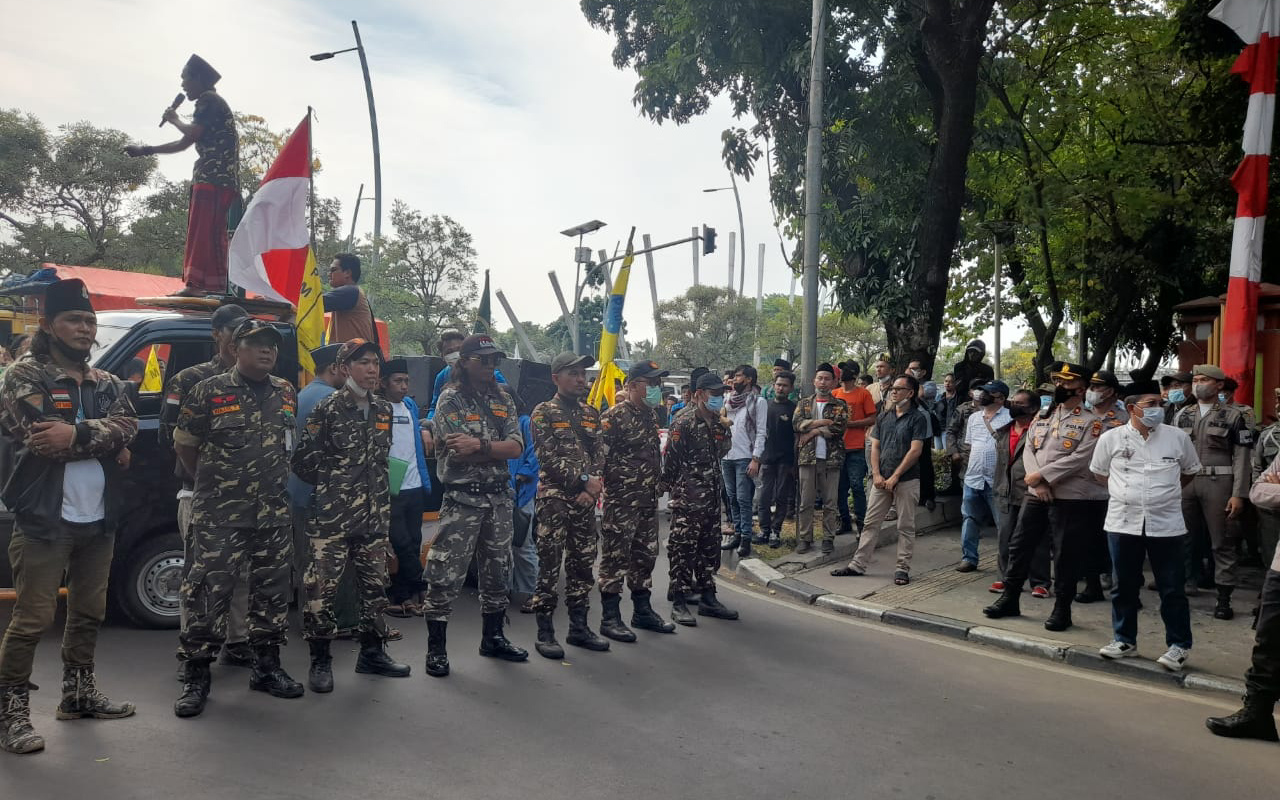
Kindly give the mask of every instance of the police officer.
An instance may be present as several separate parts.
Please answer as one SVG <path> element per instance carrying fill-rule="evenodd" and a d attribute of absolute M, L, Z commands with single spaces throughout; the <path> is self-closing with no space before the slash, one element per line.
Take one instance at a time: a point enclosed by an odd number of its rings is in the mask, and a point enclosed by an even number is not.
<path fill-rule="evenodd" d="M 536 506 L 540 529 L 538 542 L 539 574 L 533 605 L 538 627 L 536 650 L 546 658 L 563 659 L 563 650 L 555 639 L 553 619 L 562 564 L 565 572 L 565 599 L 570 621 L 567 643 L 595 651 L 608 651 L 609 643 L 588 626 L 589 594 L 593 584 L 592 568 L 597 556 L 595 505 L 603 490 L 603 466 L 599 435 L 599 411 L 583 402 L 587 392 L 586 370 L 596 362 L 592 357 L 562 351 L 551 363 L 552 379 L 558 392 L 553 398 L 536 406 L 530 418 L 540 470 Z"/>
<path fill-rule="evenodd" d="M 730 620 L 738 619 L 738 612 L 727 608 L 717 599 L 714 574 L 719 564 L 719 539 L 718 524 L 722 474 L 720 462 L 730 447 L 730 430 L 720 418 L 726 386 L 716 374 L 708 372 L 698 377 L 689 409 L 680 415 L 670 429 L 665 454 L 662 483 L 670 490 L 671 527 L 668 542 L 669 571 L 673 622 L 696 627 L 697 621 L 688 608 L 691 593 L 700 593 L 698 615 Z"/>
<path fill-rule="evenodd" d="M 128 717 L 136 711 L 133 703 L 114 703 L 98 690 L 93 666 L 98 631 L 105 614 L 106 596 L 121 495 L 120 472 L 130 464 L 128 447 L 137 432 L 137 420 L 125 382 L 87 364 L 98 326 L 84 282 L 74 278 L 51 284 L 46 290 L 43 314 L 27 355 L 6 369 L 0 384 L 0 427 L 16 451 L 16 462 L 1 499 L 14 517 L 9 553 L 17 595 L 0 650 L 0 749 L 20 754 L 43 750 L 45 741 L 30 726 L 29 685 L 36 646 L 54 620 L 63 579 L 68 590 L 62 652 L 64 667 L 59 719 Z"/>
<path fill-rule="evenodd" d="M 1085 399 L 1086 410 L 1091 410 L 1102 422 L 1102 432 L 1123 426 L 1128 422 L 1129 416 L 1123 401 L 1119 396 L 1120 384 L 1114 373 L 1107 370 L 1097 370 L 1090 379 Z M 1112 572 L 1110 553 L 1106 532 L 1100 528 L 1088 531 L 1089 539 L 1083 544 L 1081 577 L 1085 579 L 1085 588 L 1075 596 L 1075 602 L 1088 604 L 1105 600 L 1102 583 L 1102 576 L 1110 576 Z"/>
<path fill-rule="evenodd" d="M 304 611 L 304 635 L 309 643 L 312 658 L 307 682 L 314 692 L 330 692 L 333 688 L 330 645 L 337 632 L 335 605 L 340 579 L 346 569 L 353 569 L 360 602 L 360 650 L 355 669 L 360 673 L 407 678 L 411 667 L 393 661 L 385 651 L 386 631 L 380 616 L 388 601 L 385 594 L 390 506 L 388 459 L 391 439 L 391 404 L 372 393 L 379 387 L 382 356 L 376 343 L 354 338 L 341 345 L 335 362 L 344 365 L 347 375 L 343 388 L 321 400 L 308 417 L 293 462 L 293 471 L 302 481 L 316 486 L 307 532 L 311 556 L 303 579 L 307 600 Z"/>
<path fill-rule="evenodd" d="M 236 361 L 234 368 L 200 382 L 184 398 L 173 435 L 176 453 L 187 473 L 195 476 L 190 534 L 192 559 L 181 588 L 188 612 L 186 629 L 180 632 L 178 654 L 186 669 L 183 690 L 173 709 L 178 717 L 193 717 L 203 712 L 211 686 L 210 664 L 225 639 L 229 606 L 236 579 L 248 562 L 249 601 L 248 630 L 255 657 L 249 688 L 284 698 L 299 698 L 305 690 L 282 669 L 278 650 L 286 639 L 292 543 L 287 485 L 296 411 L 296 393 L 288 382 L 272 375 L 282 337 L 278 330 L 267 322 L 247 318 L 235 329 Z"/>
<path fill-rule="evenodd" d="M 1218 595 L 1214 618 L 1228 620 L 1235 616 L 1230 602 L 1237 580 L 1237 552 L 1238 526 L 1230 524 L 1243 513 L 1251 482 L 1250 452 L 1254 442 L 1252 430 L 1244 414 L 1236 407 L 1219 399 L 1226 373 L 1215 365 L 1196 365 L 1192 372 L 1192 400 L 1175 415 L 1173 424 L 1190 435 L 1202 464 L 1201 472 L 1183 489 L 1183 510 L 1189 533 L 1188 583 L 1194 583 L 1203 572 L 1204 558 L 1211 545 Z"/>
<path fill-rule="evenodd" d="M 622 621 L 620 603 L 624 580 L 630 587 L 633 606 L 632 625 L 638 628 L 672 634 L 676 627 L 655 614 L 650 603 L 653 571 L 658 553 L 658 492 L 661 475 L 660 439 L 655 409 L 662 404 L 661 379 L 668 375 L 654 361 L 636 361 L 628 372 L 624 386 L 625 400 L 606 411 L 601 417 L 604 505 L 601 531 L 602 547 L 599 583 L 603 608 L 600 632 L 608 638 L 625 642 L 635 641 L 635 635 Z"/>
<path fill-rule="evenodd" d="M 438 454 L 438 478 L 444 486 L 439 528 L 427 561 L 425 577 L 428 586 L 422 607 L 428 630 L 427 674 L 444 678 L 450 671 L 446 648 L 446 629 L 452 605 L 475 555 L 483 624 L 480 655 L 516 662 L 527 661 L 528 652 L 507 640 L 503 631 L 512 538 L 512 492 L 507 459 L 519 457 L 524 449 L 514 400 L 496 381 L 495 370 L 504 354 L 487 335 L 477 334 L 465 338 L 438 401 L 434 421 Z"/>
<path fill-rule="evenodd" d="M 240 305 L 228 304 L 218 308 L 212 315 L 212 336 L 216 350 L 210 360 L 184 369 L 171 377 L 164 391 L 164 402 L 161 408 L 158 437 L 163 448 L 171 449 L 182 402 L 194 387 L 203 380 L 231 369 L 236 364 L 236 343 L 233 334 L 241 322 L 249 317 Z M 248 585 L 247 574 L 240 574 L 236 579 L 227 621 L 226 647 L 222 648 L 220 663 L 229 666 L 252 667 L 253 653 L 247 642 Z M 175 457 L 174 472 L 183 483 L 178 494 L 177 523 L 184 547 L 184 565 L 189 567 L 193 562 L 190 546 L 190 526 L 195 477 L 185 471 L 180 460 Z M 186 609 L 180 593 L 180 627 L 186 628 Z"/>
<path fill-rule="evenodd" d="M 1028 495 L 1023 505 L 1018 526 L 1012 534 L 1003 592 L 996 602 L 982 610 L 990 618 L 1020 616 L 1019 598 L 1037 551 L 1046 535 L 1053 537 L 1055 605 L 1043 626 L 1050 631 L 1063 631 L 1071 626 L 1071 607 L 1086 545 L 1104 529 L 1108 490 L 1095 481 L 1089 468 L 1093 451 L 1104 428 L 1104 421 L 1083 407 L 1087 376 L 1092 374 L 1076 363 L 1054 362 L 1049 375 L 1055 387 L 1052 405 L 1038 416 L 1025 434 L 1029 439 L 1022 449 Z"/>

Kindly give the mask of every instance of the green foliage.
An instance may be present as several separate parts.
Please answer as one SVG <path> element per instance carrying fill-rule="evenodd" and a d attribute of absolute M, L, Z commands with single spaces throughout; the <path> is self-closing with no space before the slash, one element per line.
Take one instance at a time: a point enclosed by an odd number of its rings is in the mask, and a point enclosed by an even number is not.
<path fill-rule="evenodd" d="M 887 350 L 887 340 L 883 325 L 872 316 L 853 316 L 838 310 L 823 313 L 818 320 L 817 360 L 835 363 L 852 358 L 859 362 L 865 372 L 869 372 L 871 364 Z M 761 322 L 761 351 L 765 364 L 771 364 L 774 358 L 781 356 L 795 363 L 799 357 L 803 314 L 803 301 L 797 298 L 792 302 L 786 295 L 770 295 L 764 298 Z"/>
<path fill-rule="evenodd" d="M 750 363 L 754 346 L 756 316 L 753 300 L 743 297 L 724 288 L 708 286 L 692 286 L 683 296 L 659 303 L 657 318 L 658 346 L 652 355 L 659 363 L 674 370 L 688 370 L 698 366 L 706 366 L 715 369 Z"/>

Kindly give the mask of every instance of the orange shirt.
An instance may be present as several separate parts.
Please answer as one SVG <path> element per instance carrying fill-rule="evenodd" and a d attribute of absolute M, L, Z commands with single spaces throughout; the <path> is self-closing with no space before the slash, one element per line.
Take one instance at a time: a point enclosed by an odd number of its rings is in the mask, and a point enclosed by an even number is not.
<path fill-rule="evenodd" d="M 832 391 L 833 396 L 845 401 L 848 407 L 850 422 L 875 417 L 876 413 L 876 406 L 871 394 L 865 387 L 856 386 L 851 390 L 845 390 L 842 386 Z M 864 427 L 854 428 L 850 427 L 846 429 L 844 436 L 845 450 L 863 450 L 865 446 L 865 439 L 868 428 Z"/>

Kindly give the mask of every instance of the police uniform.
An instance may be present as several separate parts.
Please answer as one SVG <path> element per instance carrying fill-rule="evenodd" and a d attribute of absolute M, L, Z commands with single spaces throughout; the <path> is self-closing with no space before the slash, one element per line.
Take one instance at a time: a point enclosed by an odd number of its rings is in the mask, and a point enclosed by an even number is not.
<path fill-rule="evenodd" d="M 1056 403 L 1040 413 L 1024 434 L 1023 460 L 1026 475 L 1040 474 L 1052 495 L 1047 502 L 1029 491 L 1020 513 L 1018 525 L 1010 537 L 1008 564 L 1002 597 L 983 613 L 992 618 L 1021 615 L 1018 601 L 1036 554 L 1044 537 L 1053 537 L 1055 605 L 1044 627 L 1058 632 L 1071 626 L 1070 610 L 1087 545 L 1104 530 L 1108 490 L 1095 481 L 1089 466 L 1099 436 L 1107 429 L 1105 421 L 1079 404 L 1070 409 Z M 1051 377 L 1082 381 L 1089 373 L 1080 365 L 1058 362 L 1051 367 Z"/>
<path fill-rule="evenodd" d="M 1214 579 L 1218 587 L 1219 597 L 1215 616 L 1226 619 L 1231 618 L 1230 597 L 1237 582 L 1237 553 L 1238 527 L 1228 520 L 1226 506 L 1231 498 L 1247 498 L 1252 475 L 1250 459 L 1254 439 L 1252 430 L 1244 414 L 1233 405 L 1221 403 L 1215 395 L 1207 414 L 1202 415 L 1197 398 L 1176 413 L 1173 424 L 1190 435 L 1202 465 L 1201 471 L 1183 490 L 1183 512 L 1190 536 L 1187 582 L 1193 582 L 1202 574 L 1204 558 L 1211 547 L 1214 566 Z M 1192 373 L 1222 381 L 1226 376 L 1219 367 L 1212 365 L 1197 365 Z"/>

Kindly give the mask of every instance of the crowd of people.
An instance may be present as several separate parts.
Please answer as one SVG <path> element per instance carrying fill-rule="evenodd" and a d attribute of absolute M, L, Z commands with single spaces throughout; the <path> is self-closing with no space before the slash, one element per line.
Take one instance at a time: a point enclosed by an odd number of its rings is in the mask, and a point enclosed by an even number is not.
<path fill-rule="evenodd" d="M 410 396 L 407 362 L 385 359 L 377 343 L 358 337 L 313 350 L 316 379 L 299 393 L 274 373 L 282 340 L 278 327 L 224 304 L 211 317 L 214 358 L 173 375 L 165 386 L 159 438 L 172 449 L 180 478 L 178 522 L 186 551 L 177 652 L 182 687 L 173 712 L 195 718 L 208 707 L 215 661 L 249 668 L 249 688 L 282 699 L 335 691 L 331 643 L 340 633 L 342 577 L 350 578 L 357 672 L 393 678 L 412 673 L 386 649 L 399 635 L 384 618 L 423 616 L 427 627 L 426 673 L 439 679 L 451 673 L 446 636 L 455 600 L 473 562 L 482 614 L 479 654 L 516 663 L 529 655 L 505 635 L 506 611 L 514 596 L 537 619 L 536 652 L 551 660 L 565 657 L 554 622 L 563 578 L 568 644 L 591 652 L 637 641 L 636 629 L 668 635 L 703 618 L 734 620 L 740 615 L 719 601 L 715 577 L 724 550 L 780 545 L 783 520 L 795 513 L 799 553 L 817 546 L 829 554 L 840 531 L 860 534 L 856 553 L 834 576 L 863 576 L 873 563 L 881 522 L 896 518 L 895 584 L 910 583 L 917 506 L 934 502 L 933 450 L 945 447 L 965 514 L 959 571 L 976 571 L 982 525 L 999 529 L 999 598 L 983 612 L 994 618 L 1019 615 L 1022 588 L 1055 599 L 1045 627 L 1067 629 L 1072 603 L 1101 601 L 1111 581 L 1115 638 L 1101 653 L 1119 659 L 1133 654 L 1144 563 L 1149 559 L 1168 638 L 1164 666 L 1181 670 L 1192 647 L 1186 592 L 1211 583 L 1218 591 L 1217 616 L 1229 620 L 1247 497 L 1260 509 L 1258 546 L 1274 552 L 1280 496 L 1277 425 L 1256 434 L 1251 413 L 1229 401 L 1226 377 L 1211 364 L 1169 378 L 1164 386 L 1120 386 L 1112 374 L 1062 362 L 1052 366 L 1050 387 L 1013 391 L 991 374 L 978 342 L 939 387 L 915 361 L 900 375 L 881 359 L 869 384 L 853 361 L 816 366 L 811 396 L 798 397 L 791 365 L 779 361 L 765 389 L 749 364 L 725 373 L 694 369 L 680 406 L 664 408 L 666 370 L 650 360 L 632 363 L 615 405 L 602 413 L 586 402 L 591 357 L 562 352 L 550 364 L 555 396 L 529 409 L 497 370 L 505 355 L 488 335 L 445 332 L 439 346 L 446 363 L 424 416 Z M 18 594 L 0 652 L 0 747 L 17 754 L 45 747 L 30 721 L 30 680 L 36 646 L 52 621 L 65 574 L 67 606 L 59 719 L 118 719 L 135 713 L 134 703 L 113 701 L 97 687 L 94 661 L 120 507 L 120 482 L 138 425 L 129 383 L 87 365 L 97 321 L 83 283 L 69 279 L 49 285 L 39 330 L 0 382 L 0 426 L 17 448 L 17 462 L 1 498 L 17 518 L 9 553 Z M 1258 613 L 1258 636 L 1244 710 L 1208 722 L 1216 734 L 1275 738 L 1271 708 L 1280 690 L 1280 563 L 1272 563 Z M 305 687 L 282 667 L 289 603 L 301 571 L 302 633 L 311 655 Z M 668 616 L 653 607 L 652 590 L 659 545 L 658 499 L 670 494 Z M 430 454 L 443 497 L 439 525 L 423 566 L 421 520 L 432 480 Z M 593 587 L 602 602 L 598 632 L 587 619 Z M 622 617 L 623 589 L 630 590 L 630 625 Z"/>

